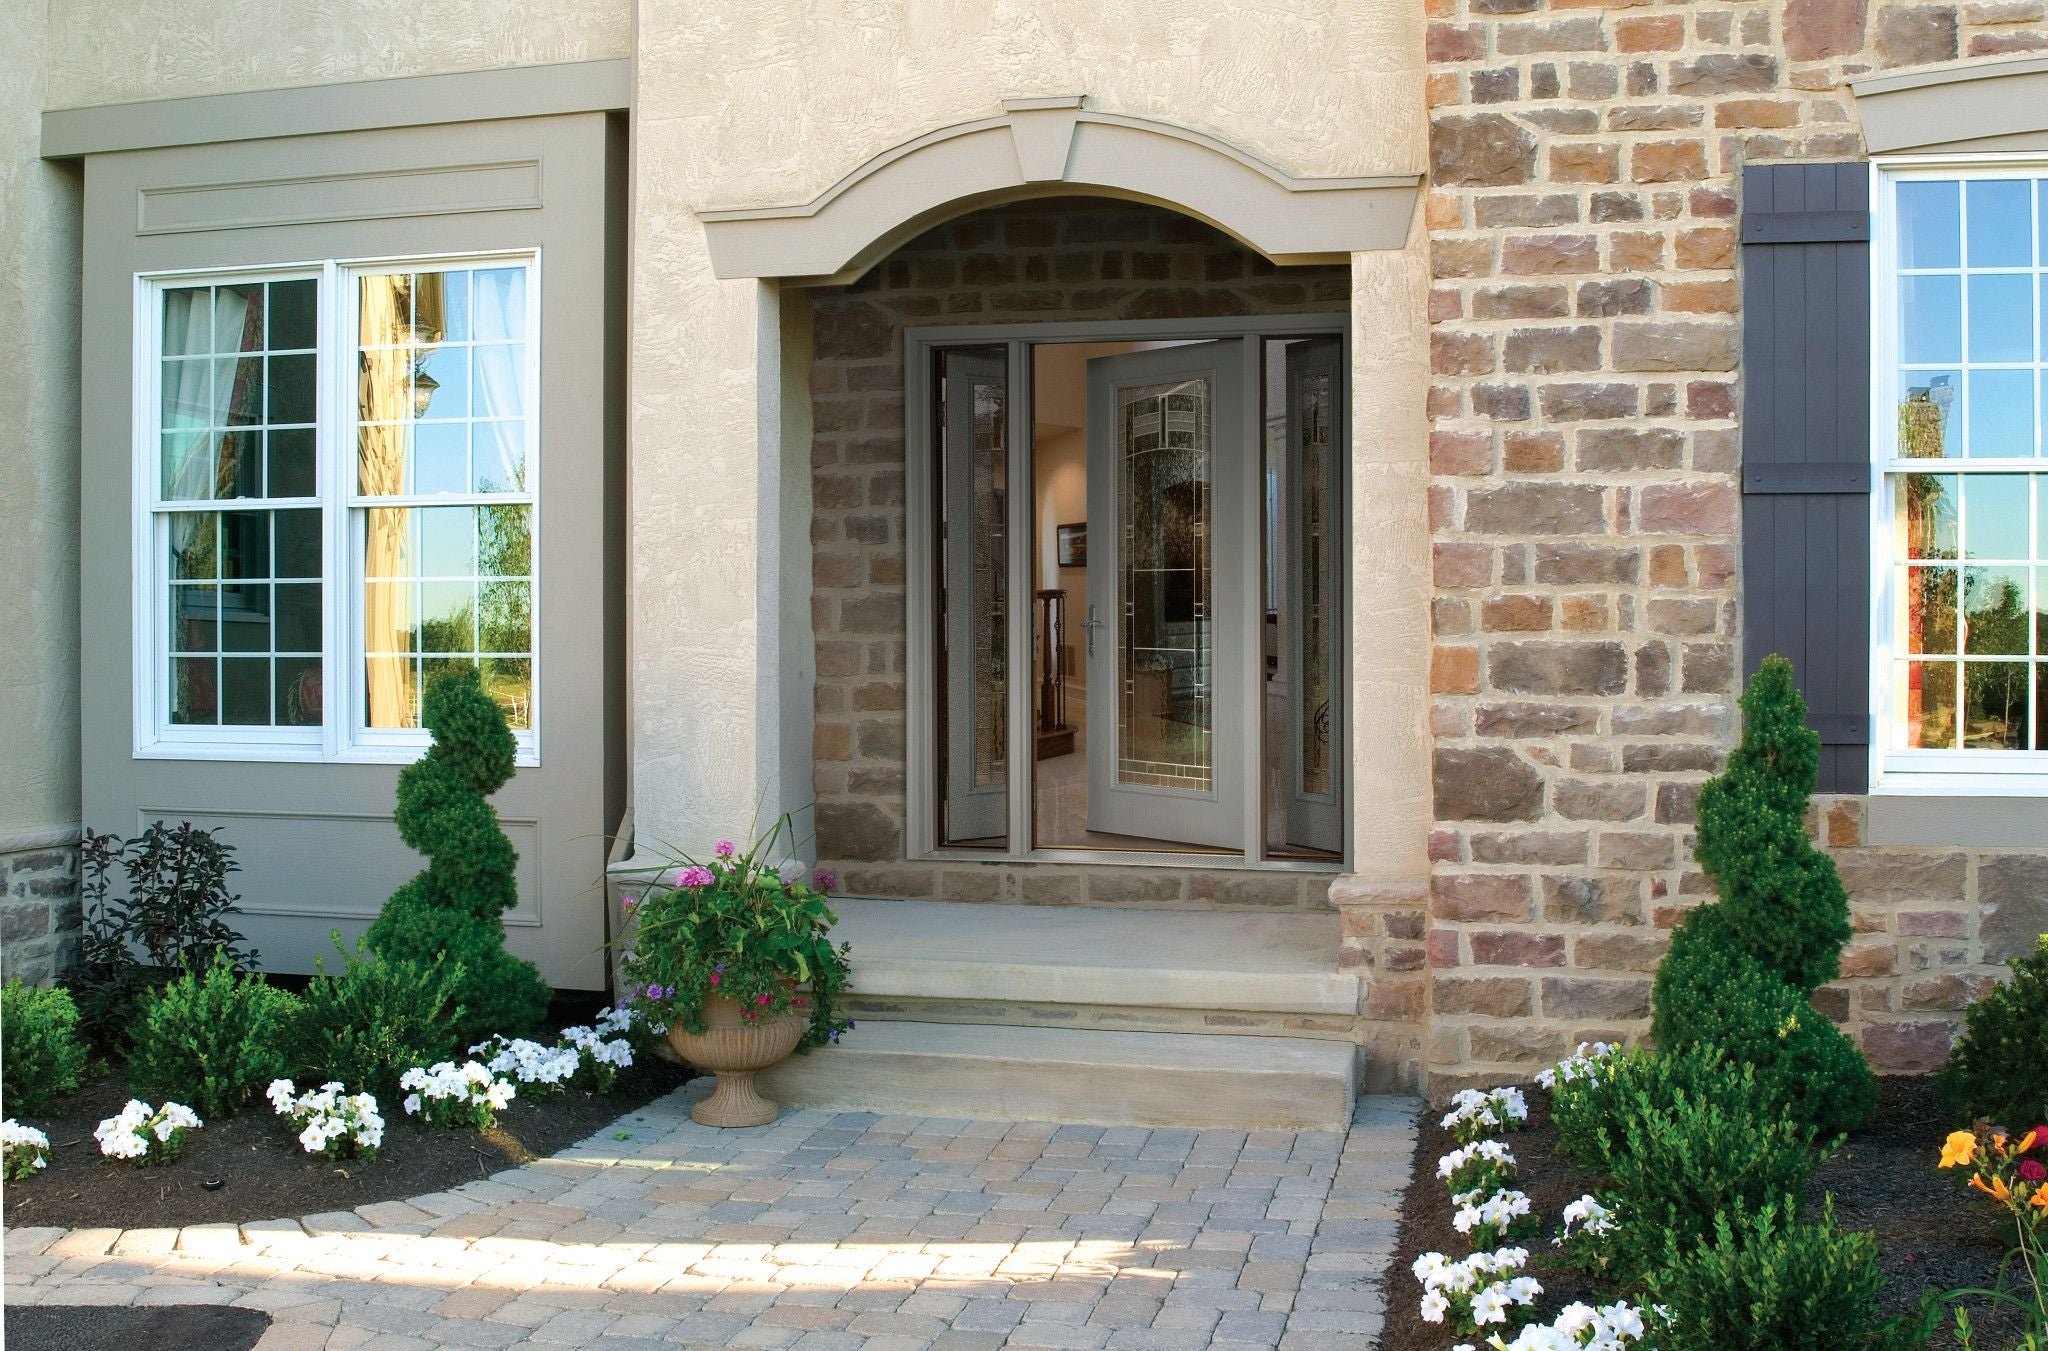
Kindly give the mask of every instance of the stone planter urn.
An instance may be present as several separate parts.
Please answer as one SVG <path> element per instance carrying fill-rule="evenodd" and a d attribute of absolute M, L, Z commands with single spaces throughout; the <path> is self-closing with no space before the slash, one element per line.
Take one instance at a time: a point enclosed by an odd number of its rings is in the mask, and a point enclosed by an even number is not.
<path fill-rule="evenodd" d="M 671 1023 L 667 1035 L 672 1048 L 687 1062 L 717 1075 L 715 1092 L 692 1108 L 691 1118 L 700 1124 L 723 1128 L 750 1127 L 772 1123 L 778 1115 L 778 1105 L 761 1096 L 753 1083 L 757 1072 L 774 1066 L 792 1054 L 804 1035 L 809 1019 L 798 1010 L 773 1018 L 748 1020 L 741 1004 L 727 997 L 713 995 L 706 1000 L 702 1012 L 703 1032 L 692 1034 L 678 1023 Z"/>

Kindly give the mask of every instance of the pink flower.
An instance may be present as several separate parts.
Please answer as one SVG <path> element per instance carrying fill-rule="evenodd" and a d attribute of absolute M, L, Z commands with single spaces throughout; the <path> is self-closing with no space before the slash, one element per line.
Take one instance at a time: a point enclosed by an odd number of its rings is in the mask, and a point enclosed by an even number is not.
<path fill-rule="evenodd" d="M 722 977 L 718 974 L 714 973 L 709 978 L 709 985 L 716 986 L 721 983 Z"/>
<path fill-rule="evenodd" d="M 735 855 L 736 849 L 734 842 L 728 839 L 722 839 L 717 841 L 714 847 L 715 854 L 722 858 L 729 858 Z"/>
<path fill-rule="evenodd" d="M 631 895 L 622 896 L 622 906 L 629 910 L 637 905 L 639 898 Z"/>
<path fill-rule="evenodd" d="M 2019 1163 L 2017 1171 L 2021 1179 L 2031 1183 L 2038 1183 L 2048 1178 L 2048 1166 L 2035 1159 L 2027 1158 Z"/>
<path fill-rule="evenodd" d="M 715 878 L 710 870 L 700 865 L 692 865 L 679 870 L 676 876 L 676 885 L 685 888 L 699 888 L 713 885 Z"/>
<path fill-rule="evenodd" d="M 767 1005 L 770 1001 L 770 996 L 764 993 L 758 996 L 756 1002 L 760 1005 Z"/>
<path fill-rule="evenodd" d="M 820 890 L 831 891 L 836 885 L 836 875 L 828 870 L 819 870 L 814 875 L 814 883 Z"/>

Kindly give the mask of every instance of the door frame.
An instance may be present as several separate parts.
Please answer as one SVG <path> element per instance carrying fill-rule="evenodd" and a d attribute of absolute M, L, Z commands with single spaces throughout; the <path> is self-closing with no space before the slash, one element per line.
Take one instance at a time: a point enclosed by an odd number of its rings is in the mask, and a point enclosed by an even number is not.
<path fill-rule="evenodd" d="M 1136 851 L 1036 847 L 1032 832 L 1035 768 L 1031 679 L 1011 679 L 1009 693 L 1009 777 L 1007 848 L 989 849 L 943 845 L 938 834 L 936 705 L 937 571 L 943 560 L 932 536 L 939 512 L 931 410 L 933 352 L 940 347 L 1001 346 L 1007 351 L 1009 482 L 1035 484 L 1031 439 L 1031 348 L 1044 343 L 1338 337 L 1345 449 L 1339 460 L 1340 537 L 1351 557 L 1350 316 L 1341 312 L 1173 320 L 1100 320 L 916 326 L 904 330 L 906 473 L 906 856 L 911 859 L 1044 862 L 1329 872 L 1332 859 L 1265 858 L 1264 799 L 1265 760 L 1263 643 L 1248 644 L 1237 656 L 1242 666 L 1247 753 L 1246 852 Z M 1035 643 L 1032 568 L 1034 493 L 1012 491 L 1007 499 L 1013 564 L 1021 551 L 1028 566 L 1009 568 L 1009 651 L 1030 654 Z M 1263 341 L 1244 344 L 1246 391 L 1241 418 L 1247 447 L 1237 489 L 1263 504 Z M 1260 564 L 1239 572 L 1247 612 L 1263 620 L 1262 547 L 1251 551 Z M 1339 633 L 1346 695 L 1351 684 L 1350 597 L 1347 590 Z M 1348 809 L 1339 866 L 1347 866 L 1356 845 Z M 1345 757 L 1344 800 L 1354 793 L 1349 742 L 1333 752 Z"/>

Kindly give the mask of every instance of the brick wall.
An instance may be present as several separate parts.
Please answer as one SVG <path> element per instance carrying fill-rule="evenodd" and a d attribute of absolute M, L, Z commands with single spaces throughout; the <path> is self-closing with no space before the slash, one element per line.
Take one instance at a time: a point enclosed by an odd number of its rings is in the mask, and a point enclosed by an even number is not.
<path fill-rule="evenodd" d="M 813 577 L 818 668 L 815 753 L 819 856 L 853 894 L 974 900 L 1241 907 L 1320 905 L 1330 878 L 1318 874 L 1060 865 L 903 862 L 906 763 L 905 478 L 903 329 L 909 325 L 1342 313 L 1349 307 L 1348 268 L 1279 268 L 1201 222 L 1159 209 L 1113 202 L 1064 200 L 1022 204 L 967 215 L 921 235 L 850 286 L 812 292 L 814 453 Z"/>
<path fill-rule="evenodd" d="M 1432 243 L 1433 675 L 1437 830 L 1433 833 L 1424 1060 L 1443 1083 L 1529 1068 L 1585 1037 L 1639 1031 L 1647 1014 L 1650 975 L 1682 910 L 1712 895 L 1690 858 L 1694 798 L 1733 740 L 1739 675 L 1737 175 L 1745 162 L 1859 159 L 1864 153 L 1845 79 L 1875 69 L 2048 49 L 2042 0 L 1943 5 L 1817 0 L 1629 4 L 1628 0 L 1428 0 L 1432 161 L 1427 217 Z M 1823 1004 L 1855 1029 L 1880 1068 L 1919 1069 L 1938 1062 L 1956 1012 L 1988 982 L 2034 914 L 1990 918 L 2019 887 L 2048 888 L 2048 856 L 1986 857 L 1955 849 L 1900 857 L 1861 844 L 1859 803 L 1850 798 L 1827 811 L 1862 932 Z"/>

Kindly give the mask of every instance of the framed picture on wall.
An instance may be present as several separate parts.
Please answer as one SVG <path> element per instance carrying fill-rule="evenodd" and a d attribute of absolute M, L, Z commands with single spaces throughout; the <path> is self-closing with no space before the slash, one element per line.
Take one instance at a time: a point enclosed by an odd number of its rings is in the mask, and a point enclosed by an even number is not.
<path fill-rule="evenodd" d="M 1087 565 L 1087 525 L 1083 523 L 1063 524 L 1056 527 L 1058 562 L 1060 567 L 1081 567 Z"/>

